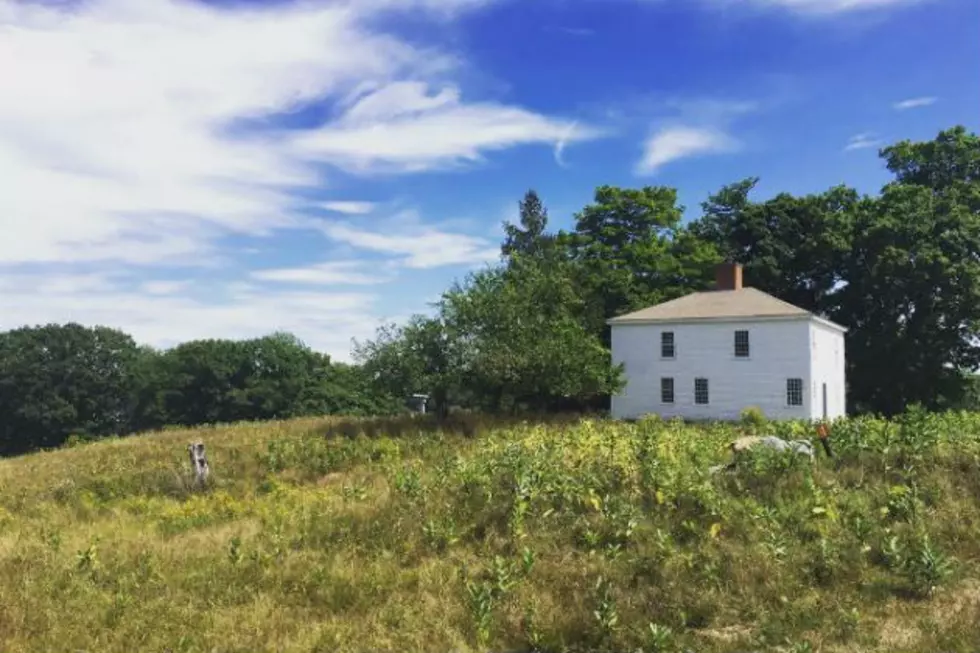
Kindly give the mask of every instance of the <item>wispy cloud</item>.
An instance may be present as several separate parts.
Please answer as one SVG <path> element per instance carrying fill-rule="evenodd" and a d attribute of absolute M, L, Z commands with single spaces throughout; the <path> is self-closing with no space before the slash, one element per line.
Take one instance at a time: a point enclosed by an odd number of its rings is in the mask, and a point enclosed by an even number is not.
<path fill-rule="evenodd" d="M 343 214 L 354 215 L 363 215 L 371 213 L 375 209 L 375 204 L 371 202 L 357 201 L 329 201 L 319 204 L 320 208 L 329 211 Z"/>
<path fill-rule="evenodd" d="M 446 231 L 431 225 L 421 225 L 396 227 L 388 226 L 383 232 L 340 223 L 327 223 L 322 226 L 323 233 L 332 240 L 361 249 L 394 256 L 397 263 L 411 269 L 428 269 L 452 265 L 474 266 L 497 260 L 500 255 L 499 246 L 485 238 Z"/>
<path fill-rule="evenodd" d="M 844 151 L 849 151 L 879 147 L 884 142 L 879 138 L 875 137 L 874 133 L 862 133 L 851 137 L 848 141 L 844 148 Z"/>
<path fill-rule="evenodd" d="M 351 337 L 369 338 L 375 329 L 386 317 L 376 312 L 376 296 L 363 293 L 294 291 L 270 293 L 258 287 L 236 282 L 209 285 L 207 297 L 186 292 L 149 295 L 142 289 L 131 289 L 117 281 L 105 279 L 99 287 L 50 284 L 49 275 L 42 273 L 7 275 L 0 273 L 0 330 L 28 324 L 75 321 L 87 324 L 103 324 L 124 330 L 140 342 L 164 348 L 197 338 L 247 338 L 261 336 L 277 330 L 285 330 L 299 335 L 311 346 L 340 360 L 349 360 Z"/>
<path fill-rule="evenodd" d="M 644 100 L 639 103 L 645 114 L 661 114 L 648 129 L 641 157 L 634 167 L 634 174 L 645 176 L 655 174 L 668 164 L 686 158 L 732 153 L 743 148 L 741 140 L 732 135 L 733 127 L 740 119 L 761 109 L 759 102 L 724 98 L 703 97 L 699 98 L 671 98 L 650 104 Z M 651 120 L 647 116 L 646 125 Z"/>
<path fill-rule="evenodd" d="M 333 261 L 302 267 L 256 270 L 251 273 L 251 277 L 257 280 L 299 284 L 340 286 L 341 285 L 370 285 L 383 283 L 392 279 L 392 275 L 383 275 L 365 270 L 366 263 L 359 261 Z"/>
<path fill-rule="evenodd" d="M 887 8 L 922 3 L 930 0 L 702 0 L 710 4 L 726 7 L 740 5 L 748 5 L 786 10 L 805 15 L 824 16 L 872 10 L 879 10 Z"/>
<path fill-rule="evenodd" d="M 911 98 L 897 102 L 892 105 L 894 109 L 899 111 L 923 107 L 932 105 L 939 99 L 935 97 L 928 96 L 924 97 Z"/>
<path fill-rule="evenodd" d="M 558 32 L 567 35 L 577 37 L 590 37 L 595 35 L 595 30 L 591 28 L 564 26 L 550 26 L 545 30 Z"/>
<path fill-rule="evenodd" d="M 567 121 L 557 121 L 524 109 L 485 102 L 465 104 L 457 88 L 445 87 L 433 92 L 423 83 L 403 80 L 369 92 L 355 101 L 338 121 L 322 128 L 303 133 L 294 139 L 296 151 L 315 159 L 323 159 L 350 172 L 416 172 L 481 160 L 483 153 L 524 144 L 564 144 L 598 137 L 599 131 Z"/>
<path fill-rule="evenodd" d="M 478 159 L 493 151 L 531 143 L 553 146 L 568 134 L 569 121 L 498 102 L 465 100 L 449 77 L 462 63 L 452 55 L 380 32 L 374 19 L 380 11 L 420 9 L 446 16 L 487 3 L 479 0 L 382 0 L 216 6 L 196 2 L 93 0 L 80 4 L 50 6 L 0 0 L 0 60 L 17 61 L 0 79 L 0 174 L 6 191 L 0 195 L 0 215 L 19 235 L 0 244 L 0 262 L 117 260 L 132 263 L 169 263 L 211 255 L 214 242 L 230 233 L 260 235 L 302 225 L 293 189 L 323 187 L 323 165 L 356 171 L 412 172 Z M 268 117 L 312 103 L 345 101 L 339 118 L 308 130 L 229 130 L 240 119 Z M 590 138 L 590 129 L 580 126 L 566 142 Z"/>
<path fill-rule="evenodd" d="M 566 129 L 556 142 L 554 149 L 554 157 L 557 164 L 562 167 L 567 167 L 567 163 L 564 159 L 564 153 L 567 146 L 575 138 L 578 123 L 573 121 Z"/>
<path fill-rule="evenodd" d="M 738 149 L 739 145 L 738 141 L 720 130 L 702 127 L 675 126 L 661 129 L 653 133 L 645 144 L 643 156 L 635 168 L 636 173 L 642 175 L 655 174 L 660 168 L 669 163 L 680 159 L 713 154 L 732 152 Z"/>
<path fill-rule="evenodd" d="M 18 62 L 0 73 L 0 228 L 11 237 L 0 240 L 0 297 L 0 329 L 32 322 L 71 319 L 123 327 L 142 340 L 155 343 L 212 335 L 234 337 L 284 328 L 343 357 L 351 336 L 374 329 L 373 294 L 283 291 L 283 284 L 367 286 L 378 281 L 378 269 L 345 268 L 334 262 L 252 271 L 257 243 L 238 240 L 274 237 L 284 230 L 309 229 L 316 209 L 350 217 L 376 214 L 376 204 L 338 195 L 331 178 L 335 171 L 405 174 L 474 162 L 505 148 L 534 145 L 561 149 L 599 135 L 591 126 L 491 99 L 466 97 L 457 83 L 467 62 L 429 42 L 402 39 L 387 28 L 398 21 L 381 21 L 385 12 L 412 12 L 413 16 L 445 21 L 495 0 L 323 0 L 312 2 L 210 4 L 171 0 L 100 0 L 47 4 L 0 0 L 0 61 Z M 487 241 L 420 224 L 398 233 L 359 223 L 335 225 L 331 236 L 353 249 L 381 254 L 403 266 L 419 268 L 481 260 L 491 253 Z M 279 115 L 322 106 L 327 120 L 314 126 L 279 128 Z M 199 267 L 226 265 L 220 278 L 232 277 L 209 298 L 199 294 L 214 276 Z M 121 285 L 111 275 L 138 269 L 137 277 Z M 85 278 L 80 271 L 95 265 L 108 276 Z M 42 267 L 50 263 L 72 269 L 57 274 Z M 405 234 L 425 240 L 402 243 Z M 162 266 L 174 269 L 155 279 Z"/>
<path fill-rule="evenodd" d="M 141 292 L 151 295 L 175 295 L 187 289 L 191 284 L 187 281 L 157 280 L 144 282 L 140 287 Z"/>

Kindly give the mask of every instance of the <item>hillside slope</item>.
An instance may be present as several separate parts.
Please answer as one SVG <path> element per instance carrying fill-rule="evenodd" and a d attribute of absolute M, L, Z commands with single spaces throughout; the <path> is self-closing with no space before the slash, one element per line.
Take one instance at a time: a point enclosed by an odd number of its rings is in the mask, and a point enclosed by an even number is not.
<path fill-rule="evenodd" d="M 833 433 L 837 464 L 820 454 L 813 466 L 795 457 L 757 455 L 736 473 L 710 476 L 707 468 L 728 460 L 724 445 L 736 432 L 725 426 L 697 427 L 651 421 L 635 425 L 596 422 L 487 428 L 475 438 L 453 433 L 415 433 L 404 423 L 371 426 L 370 432 L 399 432 L 398 438 L 350 436 L 353 426 L 322 420 L 237 425 L 194 431 L 170 431 L 0 461 L 0 651 L 127 651 L 546 651 L 569 650 L 666 651 L 973 651 L 980 633 L 980 415 L 910 416 L 902 423 L 859 420 L 838 424 Z M 204 440 L 213 468 L 212 487 L 196 492 L 189 485 L 188 441 Z M 779 426 L 783 435 L 809 436 L 802 427 Z"/>

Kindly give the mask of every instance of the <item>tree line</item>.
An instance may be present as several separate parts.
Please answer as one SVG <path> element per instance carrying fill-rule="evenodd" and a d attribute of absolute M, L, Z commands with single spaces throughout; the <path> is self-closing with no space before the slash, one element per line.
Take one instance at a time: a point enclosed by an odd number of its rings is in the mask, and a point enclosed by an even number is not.
<path fill-rule="evenodd" d="M 659 186 L 637 188 L 599 187 L 568 230 L 548 231 L 548 210 L 533 189 L 521 199 L 519 224 L 506 223 L 500 261 L 451 284 L 429 314 L 417 314 L 405 323 L 385 325 L 369 340 L 354 343 L 354 365 L 337 364 L 286 333 L 244 341 L 208 340 L 189 342 L 165 351 L 139 346 L 121 330 L 72 324 L 25 327 L 0 334 L 0 455 L 59 445 L 72 435 L 95 437 L 163 427 L 322 414 L 375 415 L 403 411 L 408 394 L 429 394 L 431 408 L 443 416 L 454 407 L 498 413 L 603 410 L 623 382 L 622 371 L 610 362 L 608 318 L 712 286 L 714 265 L 723 261 L 742 263 L 746 283 L 847 327 L 848 409 L 892 415 L 915 403 L 931 409 L 977 406 L 975 377 L 980 354 L 980 138 L 959 125 L 923 142 L 900 141 L 879 153 L 892 178 L 873 196 L 842 185 L 802 197 L 783 192 L 761 202 L 751 197 L 759 179 L 750 177 L 719 189 L 702 203 L 700 216 L 686 222 L 674 188 Z"/>
<path fill-rule="evenodd" d="M 238 341 L 213 339 L 188 342 L 164 351 L 138 345 L 132 337 L 118 329 L 70 324 L 18 328 L 0 334 L 0 455 L 14 455 L 38 449 L 61 446 L 72 436 L 85 439 L 157 429 L 166 426 L 188 426 L 249 420 L 283 419 L 309 415 L 341 414 L 358 416 L 393 413 L 403 408 L 397 400 L 377 394 L 359 367 L 332 362 L 328 356 L 312 350 L 290 334 L 276 333 L 260 338 Z"/>
<path fill-rule="evenodd" d="M 592 202 L 575 215 L 573 229 L 548 232 L 548 211 L 532 189 L 520 203 L 520 224 L 506 224 L 500 263 L 472 274 L 445 292 L 432 315 L 418 315 L 404 325 L 389 325 L 355 348 L 356 359 L 382 393 L 406 389 L 430 392 L 437 411 L 457 405 L 493 411 L 603 408 L 623 382 L 621 370 L 611 367 L 607 318 L 712 287 L 714 265 L 724 261 L 743 264 L 746 283 L 850 328 L 846 339 L 849 408 L 853 411 L 894 415 L 914 403 L 934 410 L 975 405 L 975 372 L 980 361 L 980 138 L 958 125 L 924 142 L 900 141 L 878 152 L 892 178 L 876 195 L 863 195 L 845 184 L 803 196 L 781 193 L 760 202 L 751 197 L 759 178 L 748 178 L 721 188 L 704 201 L 700 217 L 685 223 L 675 188 L 597 188 Z"/>

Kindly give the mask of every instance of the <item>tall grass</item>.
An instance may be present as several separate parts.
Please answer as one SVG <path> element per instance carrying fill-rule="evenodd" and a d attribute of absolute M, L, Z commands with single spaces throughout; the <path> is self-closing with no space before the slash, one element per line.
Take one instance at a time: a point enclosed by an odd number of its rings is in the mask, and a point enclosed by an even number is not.
<path fill-rule="evenodd" d="M 710 474 L 709 467 L 729 462 L 725 444 L 738 434 L 734 427 L 648 420 L 625 425 L 596 419 L 487 422 L 469 415 L 438 425 L 426 418 L 363 421 L 307 420 L 165 432 L 0 461 L 0 651 L 10 651 L 675 651 L 974 651 L 980 636 L 980 415 L 911 413 L 899 420 L 855 419 L 833 425 L 834 460 L 759 452 L 730 473 Z M 213 476 L 207 489 L 193 488 L 185 446 L 197 438 L 206 442 Z M 803 424 L 755 424 L 754 430 L 794 438 L 813 436 Z"/>

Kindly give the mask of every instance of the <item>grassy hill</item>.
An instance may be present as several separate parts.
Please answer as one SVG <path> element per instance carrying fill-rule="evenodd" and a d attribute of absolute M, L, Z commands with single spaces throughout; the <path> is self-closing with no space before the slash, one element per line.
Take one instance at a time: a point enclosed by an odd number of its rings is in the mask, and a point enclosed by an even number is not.
<path fill-rule="evenodd" d="M 652 421 L 629 425 L 593 421 L 501 426 L 464 424 L 455 432 L 421 432 L 410 422 L 368 423 L 362 427 L 326 420 L 237 425 L 192 431 L 170 431 L 0 461 L 0 652 L 247 651 L 512 651 L 605 650 L 628 651 L 974 651 L 980 636 L 980 415 L 910 416 L 902 421 L 853 420 L 834 427 L 835 463 L 820 452 L 814 465 L 792 456 L 757 454 L 735 473 L 708 475 L 708 467 L 728 461 L 725 444 L 737 434 L 730 426 L 698 427 Z M 186 445 L 204 440 L 214 472 L 210 488 L 191 488 Z M 811 437 L 801 425 L 769 428 L 787 437 Z"/>

